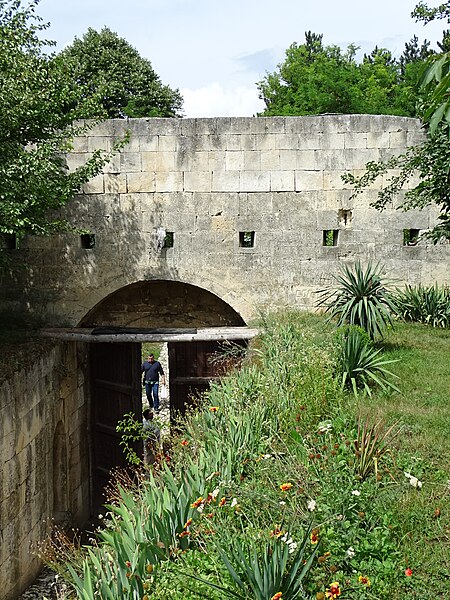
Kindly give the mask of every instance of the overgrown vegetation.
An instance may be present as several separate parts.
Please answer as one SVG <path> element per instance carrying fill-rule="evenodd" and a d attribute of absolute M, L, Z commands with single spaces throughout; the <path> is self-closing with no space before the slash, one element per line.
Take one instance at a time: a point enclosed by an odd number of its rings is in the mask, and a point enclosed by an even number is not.
<path fill-rule="evenodd" d="M 433 286 L 414 286 L 406 285 L 404 290 L 399 289 L 393 294 L 392 298 L 396 314 L 401 318 L 407 321 L 425 323 L 437 327 L 450 327 L 450 288 L 443 286 L 439 286 L 436 284 Z"/>
<path fill-rule="evenodd" d="M 79 549 L 64 568 L 67 552 L 58 566 L 73 585 L 74 597 L 93 599 L 98 589 L 102 598 L 185 599 L 204 597 L 214 600 L 229 597 L 265 599 L 304 598 L 400 599 L 406 597 L 434 600 L 447 592 L 450 579 L 449 547 L 450 519 L 447 513 L 450 475 L 444 457 L 449 454 L 450 424 L 447 411 L 450 348 L 448 331 L 401 323 L 386 336 L 387 357 L 400 377 L 399 391 L 384 390 L 356 398 L 342 390 L 338 374 L 339 350 L 335 327 L 316 315 L 280 314 L 267 318 L 262 332 L 241 369 L 214 385 L 201 404 L 180 426 L 180 434 L 172 439 L 170 457 L 164 457 L 136 484 L 124 483 L 119 493 L 114 494 L 96 543 L 88 549 Z"/>

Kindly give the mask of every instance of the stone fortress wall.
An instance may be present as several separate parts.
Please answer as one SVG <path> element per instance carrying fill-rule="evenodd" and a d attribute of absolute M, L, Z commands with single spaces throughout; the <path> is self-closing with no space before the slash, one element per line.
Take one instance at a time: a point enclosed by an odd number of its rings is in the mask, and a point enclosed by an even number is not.
<path fill-rule="evenodd" d="M 381 213 L 369 207 L 379 191 L 375 185 L 353 200 L 340 176 L 345 172 L 361 173 L 367 161 L 387 158 L 422 140 L 419 122 L 410 118 L 358 115 L 323 115 L 318 117 L 114 120 L 99 124 L 85 136 L 77 138 L 67 162 L 72 169 L 98 148 L 110 149 L 114 141 L 130 131 L 130 141 L 66 209 L 72 219 L 91 233 L 82 235 L 73 233 L 25 240 L 19 249 L 12 251 L 15 263 L 27 263 L 0 286 L 1 308 L 24 307 L 45 317 L 46 324 L 71 326 L 122 325 L 180 327 L 246 324 L 265 310 L 313 308 L 317 291 L 335 275 L 342 264 L 353 264 L 356 260 L 381 262 L 389 276 L 401 284 L 450 284 L 450 244 L 404 244 L 404 230 L 413 236 L 436 223 L 436 208 L 403 212 L 391 207 Z M 9 600 L 36 575 L 40 563 L 30 553 L 30 545 L 42 537 L 46 517 L 81 524 L 89 514 L 89 390 L 86 371 L 87 349 L 82 343 L 56 343 L 52 350 L 17 368 L 12 378 L 0 384 L 0 588 Z"/>
<path fill-rule="evenodd" d="M 6 380 L 0 381 L 0 598 L 7 600 L 16 598 L 35 578 L 42 565 L 34 551 L 37 545 L 49 533 L 52 522 L 64 525 L 81 526 L 90 515 L 88 455 L 89 449 L 87 433 L 88 418 L 85 389 L 86 377 L 85 358 L 81 345 L 58 343 L 50 344 L 47 340 L 43 354 L 38 357 L 36 347 Z"/>
<path fill-rule="evenodd" d="M 345 172 L 362 173 L 367 161 L 386 158 L 423 139 L 418 120 L 403 117 L 368 115 L 323 115 L 306 117 L 186 119 L 138 119 L 105 121 L 77 140 L 67 162 L 71 168 L 82 163 L 96 148 L 110 149 L 114 141 L 130 131 L 130 141 L 67 208 L 69 214 L 95 237 L 66 234 L 51 239 L 29 239 L 21 248 L 31 266 L 25 276 L 17 274 L 18 285 L 25 289 L 24 301 L 36 310 L 47 311 L 48 324 L 79 325 L 88 312 L 110 295 L 135 282 L 170 281 L 195 286 L 220 298 L 248 322 L 262 310 L 282 308 L 306 309 L 314 306 L 317 290 L 332 277 L 343 263 L 381 261 L 388 275 L 401 283 L 450 283 L 449 261 L 450 245 L 421 242 L 415 245 L 403 245 L 404 229 L 416 234 L 433 226 L 437 215 L 435 208 L 402 212 L 392 207 L 380 213 L 368 205 L 376 199 L 378 189 L 375 185 L 354 199 L 340 176 Z M 3 303 L 14 303 L 16 296 L 14 283 L 1 293 Z M 160 248 L 166 232 L 170 233 L 169 247 Z"/>

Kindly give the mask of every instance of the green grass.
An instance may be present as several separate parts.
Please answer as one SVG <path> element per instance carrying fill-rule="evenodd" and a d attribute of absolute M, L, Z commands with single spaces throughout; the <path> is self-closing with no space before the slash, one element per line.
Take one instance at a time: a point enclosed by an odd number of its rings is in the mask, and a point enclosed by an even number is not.
<path fill-rule="evenodd" d="M 399 322 L 389 334 L 385 344 L 387 357 L 399 360 L 391 368 L 399 377 L 401 394 L 375 394 L 372 399 L 364 398 L 364 405 L 372 408 L 390 420 L 401 419 L 410 433 L 403 440 L 404 448 L 414 453 L 418 451 L 436 467 L 447 467 L 445 457 L 450 455 L 450 330 L 435 328 L 418 324 L 407 324 Z"/>

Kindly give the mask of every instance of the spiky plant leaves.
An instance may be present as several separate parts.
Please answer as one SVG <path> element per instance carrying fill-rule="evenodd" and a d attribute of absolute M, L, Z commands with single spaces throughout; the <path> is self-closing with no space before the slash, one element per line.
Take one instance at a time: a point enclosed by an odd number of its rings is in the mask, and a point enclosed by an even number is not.
<path fill-rule="evenodd" d="M 365 269 L 358 260 L 353 269 L 347 265 L 343 266 L 340 274 L 334 277 L 336 284 L 319 291 L 320 296 L 317 306 L 324 307 L 330 318 L 337 320 L 338 327 L 345 324 L 358 325 L 366 331 L 372 340 L 382 337 L 387 326 L 392 324 L 392 314 L 395 308 L 389 291 L 388 282 L 384 280 L 382 267 L 378 264 L 373 266 L 370 262 Z"/>
<path fill-rule="evenodd" d="M 446 328 L 450 327 L 450 288 L 444 286 L 440 288 L 436 283 L 434 286 L 428 287 L 420 285 L 416 287 L 408 285 L 403 290 L 397 289 L 393 294 L 393 301 L 397 315 L 406 321 L 418 322 L 428 324 L 434 327 L 441 327 Z"/>
<path fill-rule="evenodd" d="M 390 389 L 400 391 L 397 387 L 390 379 L 399 379 L 385 366 L 398 361 L 384 358 L 381 349 L 375 348 L 365 332 L 358 327 L 351 326 L 342 330 L 339 334 L 341 341 L 341 353 L 340 358 L 341 362 L 340 366 L 342 371 L 342 387 L 350 386 L 356 398 L 360 389 L 364 389 L 369 396 L 371 395 L 371 385 L 376 384 L 385 390 Z"/>

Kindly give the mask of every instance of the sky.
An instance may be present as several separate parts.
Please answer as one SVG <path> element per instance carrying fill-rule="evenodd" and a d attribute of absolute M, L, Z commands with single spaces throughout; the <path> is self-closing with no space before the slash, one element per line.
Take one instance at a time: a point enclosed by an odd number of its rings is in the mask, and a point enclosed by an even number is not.
<path fill-rule="evenodd" d="M 443 21 L 427 24 L 415 23 L 410 15 L 418 0 L 280 0 L 276 2 L 263 0 L 41 0 L 36 12 L 50 24 L 46 37 L 55 41 L 59 50 L 72 42 L 75 37 L 81 38 L 89 27 L 100 30 L 105 26 L 124 38 L 151 62 L 162 83 L 180 91 L 184 99 L 184 117 L 252 116 L 264 109 L 264 103 L 258 97 L 257 83 L 283 62 L 286 49 L 293 43 L 303 44 L 305 30 L 323 35 L 324 45 L 336 44 L 345 49 L 351 43 L 361 47 L 360 54 L 371 51 L 375 46 L 387 48 L 399 57 L 408 41 L 416 34 L 421 42 L 425 37 L 435 46 L 447 24 Z M 436 6 L 439 2 L 430 0 L 428 5 Z"/>

